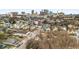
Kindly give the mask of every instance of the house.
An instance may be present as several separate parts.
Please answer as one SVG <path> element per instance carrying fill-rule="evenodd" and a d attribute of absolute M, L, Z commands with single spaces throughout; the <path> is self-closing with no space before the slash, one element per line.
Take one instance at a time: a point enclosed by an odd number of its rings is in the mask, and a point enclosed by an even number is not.
<path fill-rule="evenodd" d="M 66 15 L 62 18 L 65 20 L 73 20 L 75 18 L 71 15 Z"/>

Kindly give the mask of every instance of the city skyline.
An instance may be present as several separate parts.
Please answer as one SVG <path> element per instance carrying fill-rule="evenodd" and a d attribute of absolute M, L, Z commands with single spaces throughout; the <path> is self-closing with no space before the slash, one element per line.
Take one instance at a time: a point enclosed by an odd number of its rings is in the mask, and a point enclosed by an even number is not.
<path fill-rule="evenodd" d="M 0 14 L 5 14 L 9 12 L 17 12 L 21 13 L 22 12 L 31 13 L 32 10 L 34 10 L 34 11 L 39 13 L 41 10 L 44 10 L 42 9 L 0 9 Z M 46 9 L 53 12 L 54 13 L 60 12 L 64 12 L 66 14 L 79 14 L 79 9 Z"/>

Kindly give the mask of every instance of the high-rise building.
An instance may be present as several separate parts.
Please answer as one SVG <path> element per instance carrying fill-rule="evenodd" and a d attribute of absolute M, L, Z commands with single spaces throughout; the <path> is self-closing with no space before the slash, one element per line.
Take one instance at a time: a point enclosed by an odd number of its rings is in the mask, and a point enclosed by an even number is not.
<path fill-rule="evenodd" d="M 22 15 L 25 15 L 25 12 L 21 12 Z"/>
<path fill-rule="evenodd" d="M 48 10 L 46 9 L 44 9 L 44 13 L 45 15 L 48 14 Z"/>
<path fill-rule="evenodd" d="M 34 14 L 34 10 L 33 11 L 32 9 L 31 14 Z"/>
<path fill-rule="evenodd" d="M 46 9 L 40 11 L 40 15 L 47 15 L 48 14 L 48 10 Z"/>

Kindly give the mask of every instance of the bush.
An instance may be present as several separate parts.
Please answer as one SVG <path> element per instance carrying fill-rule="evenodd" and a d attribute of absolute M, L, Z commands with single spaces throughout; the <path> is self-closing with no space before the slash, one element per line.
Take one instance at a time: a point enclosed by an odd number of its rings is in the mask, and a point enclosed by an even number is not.
<path fill-rule="evenodd" d="M 50 48 L 50 49 L 54 48 L 55 50 L 55 48 L 59 49 L 60 47 L 60 49 L 64 48 L 62 49 L 67 48 L 78 48 L 76 39 L 71 37 L 67 34 L 68 33 L 63 31 L 61 32 L 55 31 L 57 32 L 46 32 L 42 33 L 38 36 L 39 38 L 39 40 L 36 40 L 37 38 L 34 39 L 29 41 L 29 42 L 26 48 L 40 49 L 46 49 Z"/>
<path fill-rule="evenodd" d="M 1 42 L 6 39 L 8 38 L 8 34 L 4 33 L 5 32 L 0 32 L 0 42 Z"/>

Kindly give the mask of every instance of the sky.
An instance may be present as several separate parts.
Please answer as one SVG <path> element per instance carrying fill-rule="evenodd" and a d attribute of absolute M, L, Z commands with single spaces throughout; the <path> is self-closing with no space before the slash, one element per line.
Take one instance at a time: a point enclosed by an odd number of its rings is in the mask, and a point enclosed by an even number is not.
<path fill-rule="evenodd" d="M 79 0 L 0 0 L 0 13 L 2 13 L 0 14 L 14 11 L 19 12 L 24 11 L 28 13 L 30 13 L 32 9 L 33 9 L 38 12 L 42 9 L 46 9 L 51 10 L 54 12 L 58 12 L 56 11 L 61 12 L 61 11 L 64 12 L 66 14 L 79 14 Z"/>

